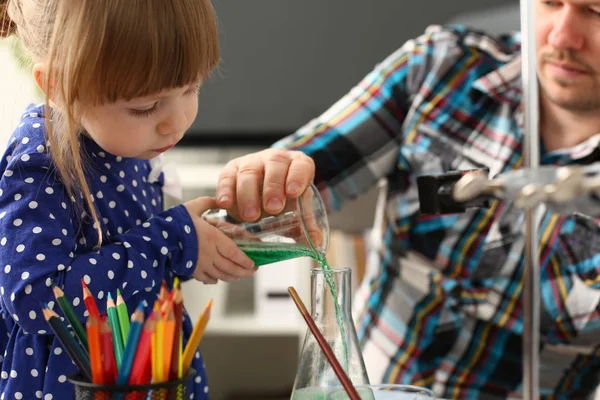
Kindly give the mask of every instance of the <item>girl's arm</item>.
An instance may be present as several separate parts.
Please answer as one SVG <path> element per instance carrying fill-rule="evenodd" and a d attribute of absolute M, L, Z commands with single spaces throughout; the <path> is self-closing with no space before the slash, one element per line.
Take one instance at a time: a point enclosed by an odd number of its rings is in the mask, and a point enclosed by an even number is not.
<path fill-rule="evenodd" d="M 81 278 L 85 281 L 97 298 L 105 298 L 109 290 L 113 295 L 118 287 L 125 299 L 142 290 L 149 291 L 160 284 L 168 268 L 179 276 L 191 276 L 196 265 L 198 254 L 198 241 L 191 217 L 183 206 L 178 206 L 157 215 L 127 232 L 111 238 L 112 243 L 104 245 L 97 251 L 82 251 L 78 237 L 80 219 L 74 217 L 76 209 L 66 195 L 64 187 L 52 172 L 53 168 L 47 153 L 33 150 L 27 146 L 17 145 L 8 162 L 2 160 L 4 174 L 0 180 L 0 293 L 3 305 L 17 323 L 30 333 L 43 333 L 49 331 L 41 311 L 41 303 L 54 301 L 51 283 L 61 286 L 82 320 L 85 308 L 82 296 Z"/>

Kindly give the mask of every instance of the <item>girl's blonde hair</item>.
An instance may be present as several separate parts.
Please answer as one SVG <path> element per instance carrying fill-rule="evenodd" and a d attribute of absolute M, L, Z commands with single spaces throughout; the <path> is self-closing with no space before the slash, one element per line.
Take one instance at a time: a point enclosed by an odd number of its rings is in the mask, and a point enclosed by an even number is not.
<path fill-rule="evenodd" d="M 207 77 L 219 62 L 219 47 L 215 13 L 209 0 L 0 0 L 0 37 L 16 34 L 30 54 L 33 63 L 44 63 L 47 67 L 47 78 L 43 88 L 46 95 L 46 110 L 50 110 L 50 99 L 54 104 L 53 114 L 46 112 L 47 138 L 50 143 L 52 159 L 70 196 L 82 194 L 91 213 L 98 233 L 98 245 L 102 240 L 100 224 L 86 179 L 80 146 L 81 120 L 83 110 L 87 107 L 150 95 L 166 89 L 182 87 Z"/>

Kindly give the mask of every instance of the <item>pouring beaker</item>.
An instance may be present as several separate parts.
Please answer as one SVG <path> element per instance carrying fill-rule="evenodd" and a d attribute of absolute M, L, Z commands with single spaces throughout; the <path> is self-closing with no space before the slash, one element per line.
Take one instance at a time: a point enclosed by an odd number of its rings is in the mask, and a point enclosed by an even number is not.
<path fill-rule="evenodd" d="M 285 208 L 278 214 L 270 215 L 263 211 L 262 216 L 255 221 L 247 222 L 242 220 L 237 209 L 215 209 L 209 210 L 203 214 L 203 218 L 235 241 L 239 248 L 243 250 L 258 266 L 293 258 L 307 256 L 319 260 L 325 256 L 329 243 L 329 226 L 326 209 L 322 199 L 316 187 L 311 183 L 302 195 L 295 199 L 287 199 Z"/>

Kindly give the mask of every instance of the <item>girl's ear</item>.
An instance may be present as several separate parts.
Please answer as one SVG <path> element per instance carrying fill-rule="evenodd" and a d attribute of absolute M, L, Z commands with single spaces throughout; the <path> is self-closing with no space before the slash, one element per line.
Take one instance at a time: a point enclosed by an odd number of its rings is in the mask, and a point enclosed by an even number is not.
<path fill-rule="evenodd" d="M 46 89 L 46 84 L 48 77 L 48 72 L 47 65 L 43 63 L 38 63 L 33 66 L 33 76 L 35 81 L 37 85 L 44 95 L 48 97 L 50 101 L 54 103 L 54 86 L 53 82 L 50 82 L 50 87 L 48 92 Z"/>

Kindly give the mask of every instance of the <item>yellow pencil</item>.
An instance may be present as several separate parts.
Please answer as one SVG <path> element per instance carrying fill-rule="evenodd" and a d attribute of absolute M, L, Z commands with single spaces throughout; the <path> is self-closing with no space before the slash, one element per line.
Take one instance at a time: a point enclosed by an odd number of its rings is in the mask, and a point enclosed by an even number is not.
<path fill-rule="evenodd" d="M 157 348 L 156 355 L 156 362 L 157 374 L 158 382 L 165 382 L 164 367 L 164 338 L 165 322 L 163 318 L 159 318 L 156 323 L 155 327 L 156 337 L 156 344 Z"/>
<path fill-rule="evenodd" d="M 210 318 L 210 314 L 213 300 L 211 299 L 199 317 L 188 342 L 185 348 L 183 355 L 182 372 L 183 376 L 185 376 L 192 362 L 194 356 L 199 346 L 206 328 L 208 322 Z"/>
<path fill-rule="evenodd" d="M 154 305 L 154 314 L 153 312 L 155 322 L 154 329 L 152 334 L 151 345 L 151 359 L 152 381 L 155 382 L 160 382 L 160 378 L 159 373 L 157 360 L 159 351 L 161 353 L 161 348 L 160 343 L 157 342 L 158 337 L 157 332 L 157 326 L 159 319 L 160 309 L 160 305 L 157 300 Z"/>

